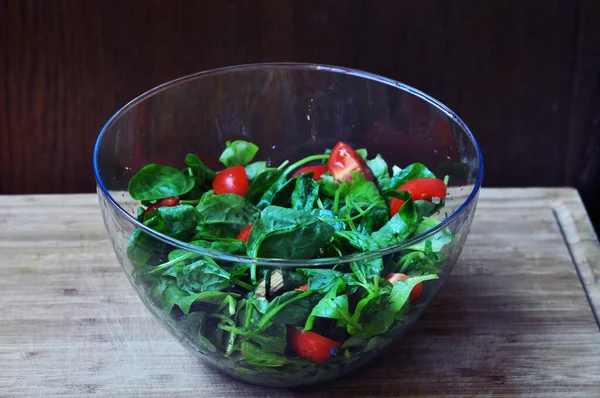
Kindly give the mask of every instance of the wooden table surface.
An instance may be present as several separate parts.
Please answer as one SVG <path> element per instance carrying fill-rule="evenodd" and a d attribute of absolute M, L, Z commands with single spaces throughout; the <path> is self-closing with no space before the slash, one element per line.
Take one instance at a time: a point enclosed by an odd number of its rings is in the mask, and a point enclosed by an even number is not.
<path fill-rule="evenodd" d="M 340 380 L 316 387 L 278 390 L 248 385 L 221 375 L 203 365 L 176 342 L 145 309 L 127 281 L 107 240 L 95 195 L 0 196 L 0 397 L 41 396 L 184 396 L 197 397 L 394 396 L 532 396 L 547 397 L 600 396 L 600 331 L 598 321 L 600 310 L 600 247 L 576 190 L 568 189 L 530 189 L 483 189 L 468 242 L 450 280 L 430 308 L 407 336 L 365 369 Z"/>

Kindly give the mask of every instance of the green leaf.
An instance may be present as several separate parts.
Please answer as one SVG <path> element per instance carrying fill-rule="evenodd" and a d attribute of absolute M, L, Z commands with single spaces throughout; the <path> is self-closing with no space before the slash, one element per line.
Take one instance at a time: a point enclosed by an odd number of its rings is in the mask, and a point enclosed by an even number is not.
<path fill-rule="evenodd" d="M 265 311 L 265 316 L 269 317 L 271 322 L 289 325 L 302 326 L 305 322 L 311 311 L 319 299 L 316 295 L 306 295 L 306 292 L 293 290 L 280 295 L 270 302 Z M 274 311 L 274 315 L 270 314 Z"/>
<path fill-rule="evenodd" d="M 195 182 L 194 178 L 173 167 L 157 165 L 158 164 L 150 164 L 145 166 L 134 175 L 129 182 L 128 190 L 131 197 L 135 200 L 157 200 L 170 197 L 177 197 L 191 191 Z"/>
<path fill-rule="evenodd" d="M 337 295 L 344 290 L 346 284 L 343 279 L 338 279 L 333 285 L 326 295 L 317 304 L 312 310 L 305 324 L 304 330 L 311 330 L 313 326 L 315 317 L 334 319 L 338 321 L 338 327 L 343 327 L 352 323 L 349 311 L 348 297 L 345 294 Z M 361 326 L 354 325 L 359 328 Z"/>
<path fill-rule="evenodd" d="M 319 197 L 319 184 L 312 178 L 313 172 L 300 175 L 296 179 L 295 188 L 291 197 L 291 207 L 296 210 L 301 210 L 309 212 L 315 207 L 316 202 Z"/>
<path fill-rule="evenodd" d="M 267 190 L 271 188 L 276 184 L 281 184 L 282 187 L 285 182 L 285 178 L 280 180 L 280 178 L 284 172 L 281 170 L 273 169 L 269 169 L 257 175 L 252 179 L 245 197 L 250 202 L 256 205 L 260 200 Z"/>
<path fill-rule="evenodd" d="M 391 311 L 396 312 L 400 311 L 408 301 L 413 287 L 419 283 L 424 281 L 438 279 L 438 275 L 426 275 L 422 276 L 418 276 L 398 281 L 394 284 L 391 292 L 389 297 L 390 307 Z"/>
<path fill-rule="evenodd" d="M 243 355 L 246 363 L 253 365 L 268 367 L 279 367 L 284 365 L 288 360 L 282 355 L 270 352 L 265 351 L 260 347 L 247 341 L 241 343 L 242 356 Z"/>
<path fill-rule="evenodd" d="M 202 202 L 196 207 L 201 216 L 201 221 L 193 238 L 196 239 L 235 238 L 243 228 L 253 223 L 255 218 L 258 214 L 258 210 L 241 196 L 233 194 L 214 195 Z"/>
<path fill-rule="evenodd" d="M 348 331 L 351 335 L 364 338 L 368 338 L 387 332 L 392 325 L 395 319 L 395 313 L 388 306 L 384 305 L 384 300 L 388 299 L 381 294 L 372 293 L 358 302 L 355 312 L 352 317 L 353 322 L 362 326 L 359 329 L 349 324 Z"/>
<path fill-rule="evenodd" d="M 200 220 L 200 215 L 196 209 L 192 206 L 186 205 L 178 205 L 180 206 L 166 207 L 161 207 L 157 209 L 159 216 L 163 222 L 163 227 L 158 231 L 176 239 L 185 240 L 193 233 Z"/>
<path fill-rule="evenodd" d="M 257 257 L 299 259 L 316 257 L 323 246 L 328 243 L 334 231 L 333 227 L 321 221 L 312 214 L 301 211 L 275 206 L 265 208 L 251 230 L 247 244 L 247 252 L 249 256 Z"/>
<path fill-rule="evenodd" d="M 448 228 L 445 228 L 435 234 L 427 240 L 423 240 L 409 247 L 408 249 L 415 250 L 425 251 L 426 241 L 431 242 L 431 252 L 439 252 L 444 246 L 452 241 L 453 235 Z M 418 235 L 431 229 L 438 225 L 441 221 L 426 217 L 424 217 L 415 230 L 413 235 Z"/>
<path fill-rule="evenodd" d="M 357 262 L 352 262 L 350 266 L 355 275 L 359 276 L 359 279 L 367 282 L 372 283 L 373 278 L 380 276 L 383 270 L 383 261 L 381 257 L 376 257 L 374 258 Z"/>
<path fill-rule="evenodd" d="M 199 157 L 194 154 L 188 154 L 185 158 L 185 163 L 195 171 L 197 184 L 200 186 L 202 186 L 214 179 L 216 173 L 202 162 Z"/>
<path fill-rule="evenodd" d="M 375 237 L 354 231 L 336 231 L 335 234 L 336 239 L 341 239 L 349 243 L 353 247 L 360 250 L 365 252 L 379 249 L 380 247 L 379 241 L 373 238 Z"/>
<path fill-rule="evenodd" d="M 381 188 L 384 190 L 397 190 L 400 186 L 409 181 L 418 178 L 435 178 L 435 175 L 424 165 L 420 163 L 415 163 L 410 165 L 403 169 L 398 169 L 394 174 L 386 185 Z"/>
<path fill-rule="evenodd" d="M 390 178 L 388 166 L 384 159 L 378 154 L 375 158 L 367 161 L 367 164 L 372 171 L 380 187 L 384 187 L 389 184 Z"/>
<path fill-rule="evenodd" d="M 331 210 L 323 209 L 313 209 L 310 213 L 316 216 L 316 217 L 332 226 L 336 231 L 342 231 L 346 229 L 346 223 L 338 218 Z"/>
<path fill-rule="evenodd" d="M 254 144 L 243 140 L 237 140 L 232 142 L 227 141 L 226 148 L 220 156 L 219 161 L 227 167 L 238 166 L 244 166 L 251 162 L 258 151 L 259 148 Z"/>
<path fill-rule="evenodd" d="M 320 189 L 321 193 L 325 195 L 330 197 L 334 197 L 335 193 L 339 188 L 340 184 L 333 176 L 328 173 L 323 173 L 321 178 L 318 182 Z"/>
<path fill-rule="evenodd" d="M 264 331 L 251 333 L 248 336 L 253 342 L 257 343 L 264 352 L 284 355 L 287 345 L 287 335 L 286 326 L 283 324 L 273 324 Z"/>
<path fill-rule="evenodd" d="M 301 268 L 296 270 L 298 273 L 308 280 L 308 286 L 309 290 L 320 291 L 328 291 L 332 284 L 332 283 L 337 282 L 341 278 L 343 274 L 338 271 L 330 269 L 316 268 Z"/>
<path fill-rule="evenodd" d="M 267 165 L 265 161 L 257 161 L 246 166 L 245 168 L 248 180 L 251 181 L 257 177 L 260 174 L 267 170 Z"/>
<path fill-rule="evenodd" d="M 402 242 L 410 236 L 417 227 L 418 216 L 412 199 L 409 199 L 393 217 L 379 230 L 373 233 L 370 237 L 378 243 L 380 248 L 386 247 L 392 245 Z"/>
<path fill-rule="evenodd" d="M 231 275 L 212 261 L 199 260 L 190 264 L 183 266 L 177 276 L 177 284 L 180 289 L 189 293 L 198 293 L 208 291 L 218 291 L 223 290 L 231 286 Z"/>

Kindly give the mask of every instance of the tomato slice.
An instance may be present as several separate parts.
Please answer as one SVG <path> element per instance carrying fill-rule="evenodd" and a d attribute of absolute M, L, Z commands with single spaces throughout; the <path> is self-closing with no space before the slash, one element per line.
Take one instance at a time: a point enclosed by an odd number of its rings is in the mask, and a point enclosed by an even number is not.
<path fill-rule="evenodd" d="M 446 186 L 443 180 L 436 178 L 418 178 L 407 182 L 398 188 L 398 191 L 408 191 L 413 200 L 424 200 L 431 201 L 432 197 L 443 198 L 446 196 Z"/>
<path fill-rule="evenodd" d="M 410 300 L 415 301 L 419 300 L 422 294 L 423 289 L 422 282 L 420 282 L 414 286 L 410 293 Z M 409 279 L 411 277 L 402 273 L 391 273 L 385 276 L 385 277 L 390 283 L 394 284 L 401 280 Z"/>
<path fill-rule="evenodd" d="M 225 169 L 217 174 L 213 181 L 212 186 L 216 194 L 225 194 L 230 193 L 244 196 L 248 190 L 249 184 L 245 168 L 241 166 L 233 166 Z"/>
<path fill-rule="evenodd" d="M 308 284 L 303 284 L 305 285 L 302 285 L 296 288 L 295 290 L 303 291 L 307 291 L 308 289 Z"/>
<path fill-rule="evenodd" d="M 250 224 L 242 230 L 236 238 L 237 240 L 241 240 L 242 241 L 247 242 L 248 240 L 249 235 L 253 226 L 253 224 Z"/>
<path fill-rule="evenodd" d="M 299 331 L 295 326 L 288 326 L 288 340 L 298 356 L 308 359 L 315 362 L 322 363 L 328 361 L 333 354 L 334 356 L 341 347 L 341 343 L 335 341 L 315 333 L 308 331 Z"/>
<path fill-rule="evenodd" d="M 299 169 L 292 174 L 292 178 L 300 174 L 304 174 L 310 172 L 314 172 L 313 177 L 314 181 L 319 181 L 323 173 L 327 172 L 327 167 L 322 165 L 318 166 L 306 166 Z"/>
<path fill-rule="evenodd" d="M 330 173 L 337 181 L 341 182 L 345 180 L 350 180 L 352 172 L 355 171 L 361 172 L 367 180 L 372 181 L 375 179 L 373 172 L 368 166 L 363 158 L 347 144 L 343 142 L 338 142 L 333 148 L 328 160 L 328 164 L 327 168 Z"/>
<path fill-rule="evenodd" d="M 146 219 L 146 215 L 150 212 L 155 210 L 160 207 L 171 207 L 179 205 L 179 201 L 177 198 L 171 197 L 167 198 L 161 199 L 154 204 L 151 205 L 147 207 L 143 214 L 142 219 L 144 222 Z"/>
<path fill-rule="evenodd" d="M 390 217 L 393 217 L 400 209 L 405 202 L 405 201 L 400 199 L 394 198 L 392 198 L 390 202 Z"/>

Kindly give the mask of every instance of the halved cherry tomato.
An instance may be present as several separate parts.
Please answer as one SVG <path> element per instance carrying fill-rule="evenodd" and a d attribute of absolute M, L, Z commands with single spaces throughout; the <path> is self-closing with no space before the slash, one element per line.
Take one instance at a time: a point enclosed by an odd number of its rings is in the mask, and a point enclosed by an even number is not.
<path fill-rule="evenodd" d="M 408 191 L 413 200 L 424 200 L 431 201 L 433 197 L 444 198 L 446 195 L 446 186 L 443 180 L 435 178 L 418 178 L 407 182 L 399 187 L 397 191 Z M 405 201 L 397 198 L 392 198 L 390 202 L 390 216 L 394 216 L 398 212 Z"/>
<path fill-rule="evenodd" d="M 430 201 L 433 197 L 442 198 L 446 197 L 446 186 L 443 180 L 435 178 L 418 178 L 407 182 L 398 188 L 398 191 L 408 191 L 413 200 L 425 200 Z"/>
<path fill-rule="evenodd" d="M 306 166 L 299 169 L 292 174 L 293 178 L 294 177 L 300 174 L 304 174 L 312 171 L 314 172 L 313 177 L 314 181 L 319 181 L 323 173 L 327 172 L 327 168 L 328 167 L 320 165 L 322 166 Z"/>
<path fill-rule="evenodd" d="M 225 194 L 230 193 L 244 196 L 248 190 L 249 184 L 245 168 L 241 166 L 233 166 L 225 169 L 217 174 L 213 181 L 212 186 L 216 194 Z"/>
<path fill-rule="evenodd" d="M 405 201 L 400 199 L 394 198 L 392 198 L 390 202 L 390 217 L 393 217 L 400 209 L 405 202 Z"/>
<path fill-rule="evenodd" d="M 160 207 L 170 207 L 179 205 L 179 200 L 173 197 L 169 197 L 171 198 L 167 198 L 161 199 L 154 204 L 148 206 L 144 212 L 142 218 L 143 222 L 144 220 L 145 222 L 147 213 L 148 213 L 155 210 Z"/>
<path fill-rule="evenodd" d="M 357 153 L 347 144 L 343 142 L 338 142 L 333 148 L 328 160 L 328 170 L 335 179 L 340 182 L 351 179 L 351 172 L 356 171 L 361 172 L 367 180 L 372 181 L 375 179 L 372 171 L 368 166 L 363 158 Z"/>
<path fill-rule="evenodd" d="M 308 284 L 303 284 L 305 285 L 302 285 L 296 288 L 295 290 L 303 291 L 307 291 L 308 289 Z"/>
<path fill-rule="evenodd" d="M 308 359 L 315 362 L 322 363 L 327 361 L 341 348 L 341 343 L 335 341 L 315 333 L 308 331 L 299 331 L 295 326 L 288 326 L 288 340 L 298 356 Z"/>
<path fill-rule="evenodd" d="M 249 235 L 253 226 L 253 224 L 250 224 L 242 230 L 236 238 L 237 240 L 241 240 L 242 241 L 247 242 L 248 240 Z"/>
<path fill-rule="evenodd" d="M 410 301 L 416 301 L 421 297 L 423 289 L 422 282 L 420 282 L 414 286 L 410 293 Z M 385 276 L 385 277 L 390 283 L 394 284 L 401 280 L 409 279 L 411 277 L 402 273 L 391 273 Z"/>

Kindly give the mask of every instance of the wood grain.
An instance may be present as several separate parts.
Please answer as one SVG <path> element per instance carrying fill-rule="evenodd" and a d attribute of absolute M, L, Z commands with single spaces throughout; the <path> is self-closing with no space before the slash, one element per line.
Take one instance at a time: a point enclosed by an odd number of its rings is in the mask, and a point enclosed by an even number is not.
<path fill-rule="evenodd" d="M 94 188 L 91 160 L 93 143 L 104 122 L 121 106 L 139 94 L 163 82 L 198 71 L 233 64 L 282 60 L 339 64 L 375 72 L 403 81 L 431 94 L 459 113 L 480 139 L 486 161 L 486 184 L 493 186 L 575 185 L 591 205 L 600 185 L 599 95 L 600 45 L 599 4 L 594 0 L 503 1 L 485 2 L 474 0 L 417 2 L 408 0 L 313 0 L 295 1 L 209 0 L 192 2 L 183 0 L 56 0 L 52 1 L 0 0 L 0 193 L 41 193 L 92 192 Z"/>
<path fill-rule="evenodd" d="M 484 189 L 481 196 L 475 220 L 459 263 L 439 297 L 405 338 L 362 371 L 326 385 L 292 390 L 265 389 L 237 382 L 210 369 L 189 355 L 149 314 L 127 282 L 105 235 L 95 195 L 0 196 L 0 397 L 45 396 L 213 396 L 217 397 L 400 396 L 428 397 L 439 396 L 519 396 L 558 397 L 595 396 L 600 382 L 600 331 L 591 308 L 598 310 L 600 263 L 600 247 L 577 192 L 571 189 Z"/>

